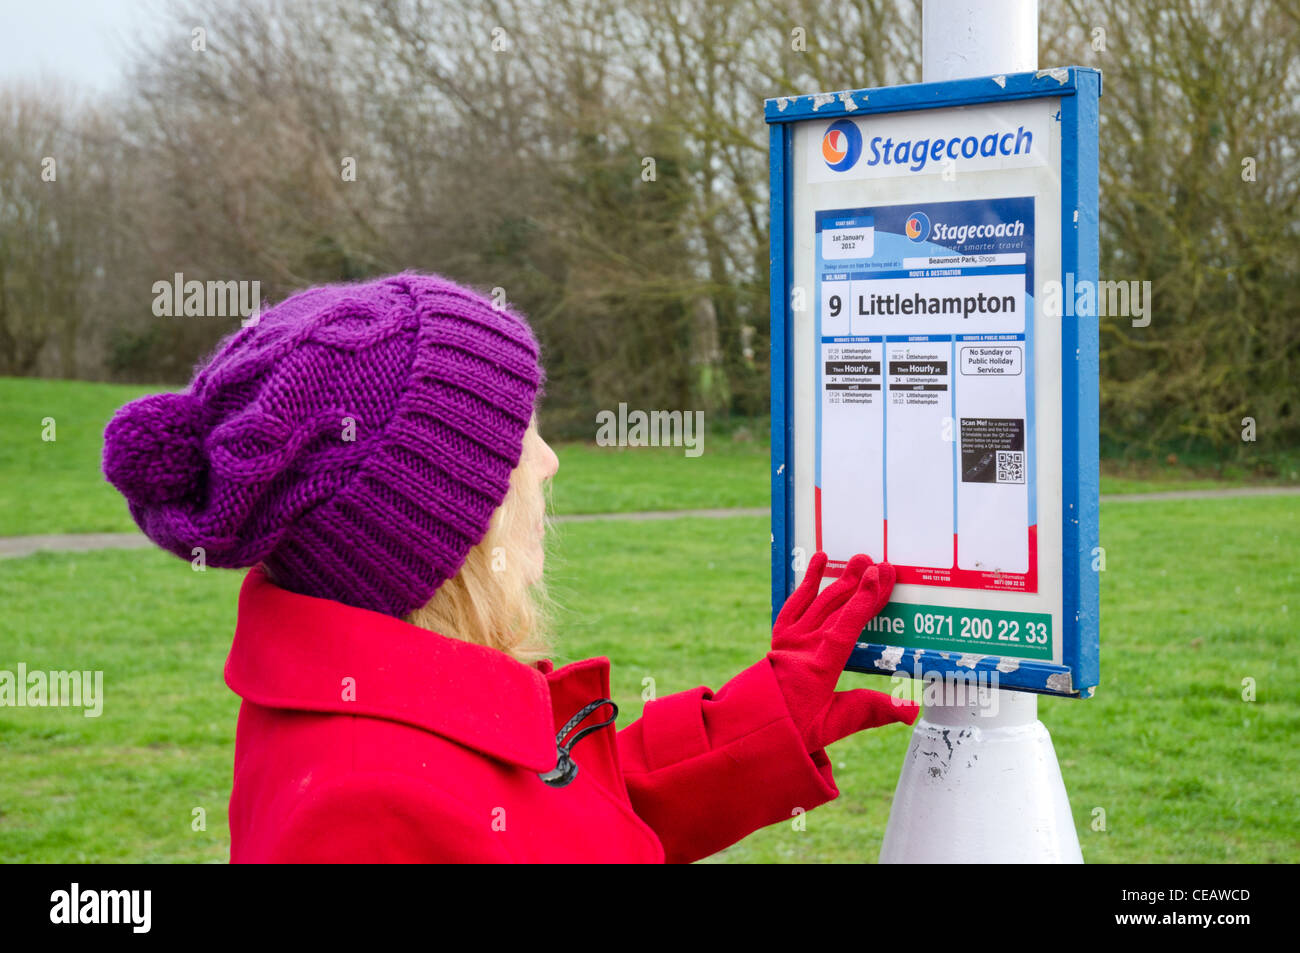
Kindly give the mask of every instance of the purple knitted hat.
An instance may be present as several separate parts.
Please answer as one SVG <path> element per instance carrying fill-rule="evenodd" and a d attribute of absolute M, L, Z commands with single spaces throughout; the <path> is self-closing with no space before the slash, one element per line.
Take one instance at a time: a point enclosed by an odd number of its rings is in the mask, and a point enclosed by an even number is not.
<path fill-rule="evenodd" d="M 492 514 L 504 500 L 544 378 L 537 343 L 523 317 L 441 277 L 406 273 L 362 284 L 322 286 L 292 296 L 225 340 L 183 393 L 150 395 L 123 406 L 106 427 L 103 469 L 108 480 L 127 498 L 133 518 L 154 543 L 188 560 L 200 546 L 209 565 L 233 569 L 265 562 L 278 582 L 298 592 L 400 617 L 427 602 L 442 583 L 457 573 L 470 549 L 486 535 Z"/>

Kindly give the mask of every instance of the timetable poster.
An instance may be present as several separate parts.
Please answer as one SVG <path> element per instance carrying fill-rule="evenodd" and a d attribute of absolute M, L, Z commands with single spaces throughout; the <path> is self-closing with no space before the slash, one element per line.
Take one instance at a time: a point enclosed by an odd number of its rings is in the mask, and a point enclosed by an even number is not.
<path fill-rule="evenodd" d="M 1033 322 L 1032 318 L 1034 199 L 1023 197 L 817 211 L 815 218 L 817 382 L 815 521 L 817 547 L 829 555 L 828 574 L 837 574 L 853 554 L 862 552 L 895 565 L 899 583 L 971 589 L 1037 592 Z"/>

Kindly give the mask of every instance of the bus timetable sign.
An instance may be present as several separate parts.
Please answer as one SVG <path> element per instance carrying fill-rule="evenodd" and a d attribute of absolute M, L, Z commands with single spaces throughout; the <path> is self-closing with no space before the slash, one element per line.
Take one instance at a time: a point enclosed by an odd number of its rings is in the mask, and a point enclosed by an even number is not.
<path fill-rule="evenodd" d="M 847 668 L 876 674 L 991 676 L 1001 688 L 1087 698 L 1098 683 L 1098 328 L 1095 309 L 1053 306 L 1096 282 L 1098 253 L 1097 160 L 1099 73 L 1081 67 L 955 81 L 767 100 L 771 169 L 772 474 L 772 613 L 793 590 L 805 555 L 824 549 L 831 577 L 858 551 L 893 563 L 899 575 L 892 603 L 866 628 Z"/>

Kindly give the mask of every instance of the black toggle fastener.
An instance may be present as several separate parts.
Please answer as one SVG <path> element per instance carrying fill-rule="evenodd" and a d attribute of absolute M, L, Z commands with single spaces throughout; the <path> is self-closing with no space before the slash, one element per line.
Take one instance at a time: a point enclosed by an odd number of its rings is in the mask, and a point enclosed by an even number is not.
<path fill-rule="evenodd" d="M 564 787 L 571 783 L 577 775 L 578 766 L 569 753 L 578 742 L 591 733 L 614 723 L 618 712 L 617 706 L 609 699 L 598 699 L 585 706 L 566 723 L 556 736 L 557 752 L 557 766 L 552 770 L 538 775 L 541 780 L 552 787 Z M 565 744 L 566 736 L 598 709 L 607 705 L 612 709 L 612 714 L 605 720 L 582 729 Z"/>

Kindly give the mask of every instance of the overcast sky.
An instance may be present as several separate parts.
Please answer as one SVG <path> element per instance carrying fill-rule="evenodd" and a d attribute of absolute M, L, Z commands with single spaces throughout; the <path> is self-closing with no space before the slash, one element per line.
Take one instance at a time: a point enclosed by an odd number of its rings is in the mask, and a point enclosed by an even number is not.
<path fill-rule="evenodd" d="M 44 77 L 60 78 L 92 91 L 109 91 L 122 80 L 126 48 L 134 37 L 151 32 L 159 10 L 165 8 L 167 0 L 0 0 L 0 83 L 12 80 L 38 80 Z"/>

